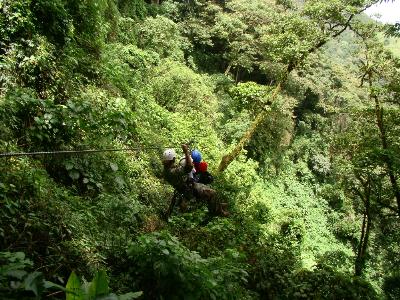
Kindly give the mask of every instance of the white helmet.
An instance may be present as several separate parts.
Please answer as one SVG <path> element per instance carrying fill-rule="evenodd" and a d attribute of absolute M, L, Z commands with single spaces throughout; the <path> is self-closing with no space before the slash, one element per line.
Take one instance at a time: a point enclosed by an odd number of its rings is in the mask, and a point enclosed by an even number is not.
<path fill-rule="evenodd" d="M 174 149 L 166 149 L 163 154 L 163 160 L 167 161 L 171 161 L 176 158 L 176 153 Z"/>

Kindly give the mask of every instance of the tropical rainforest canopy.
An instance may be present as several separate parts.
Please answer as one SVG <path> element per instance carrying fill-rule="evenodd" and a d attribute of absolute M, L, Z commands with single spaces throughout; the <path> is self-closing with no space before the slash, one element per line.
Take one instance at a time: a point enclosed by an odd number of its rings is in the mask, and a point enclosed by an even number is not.
<path fill-rule="evenodd" d="M 362 11 L 379 0 L 176 0 L 154 1 L 132 0 L 0 0 L 0 154 L 0 238 L 0 299 L 400 299 L 400 41 L 400 25 L 384 26 L 368 18 Z M 213 185 L 221 202 L 228 203 L 229 217 L 208 217 L 206 205 L 192 201 L 187 211 L 176 209 L 168 221 L 164 217 L 174 190 L 164 179 L 161 156 L 164 149 L 174 147 L 179 153 L 181 144 L 190 141 L 190 147 L 199 149 L 215 178 Z M 6 153 L 133 148 L 128 151 L 6 157 Z"/>

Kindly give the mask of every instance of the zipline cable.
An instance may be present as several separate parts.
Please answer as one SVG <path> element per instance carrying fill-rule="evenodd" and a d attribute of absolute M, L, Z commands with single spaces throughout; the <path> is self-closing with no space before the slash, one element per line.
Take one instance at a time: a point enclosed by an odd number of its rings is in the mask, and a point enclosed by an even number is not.
<path fill-rule="evenodd" d="M 38 156 L 42 155 L 44 156 L 48 155 L 75 154 L 88 154 L 106 152 L 112 152 L 131 151 L 156 150 L 171 148 L 175 148 L 175 146 L 168 147 L 160 146 L 142 146 L 140 147 L 135 147 L 115 148 L 95 149 L 73 150 L 65 150 L 51 151 L 29 152 L 16 152 L 0 153 L 0 158 L 10 157 L 33 156 Z M 192 145 L 196 143 L 196 140 L 191 140 L 186 143 L 188 145 Z"/>
<path fill-rule="evenodd" d="M 0 158 L 10 157 L 33 156 L 38 156 L 43 155 L 41 156 L 54 155 L 59 155 L 66 154 L 64 155 L 73 154 L 88 154 L 104 152 L 108 152 L 131 151 L 140 151 L 150 149 L 156 149 L 158 150 L 164 148 L 175 148 L 173 147 L 152 146 L 150 147 L 145 147 L 123 148 L 117 148 L 97 149 L 75 150 L 68 150 L 52 151 L 30 152 L 18 152 L 0 153 Z"/>

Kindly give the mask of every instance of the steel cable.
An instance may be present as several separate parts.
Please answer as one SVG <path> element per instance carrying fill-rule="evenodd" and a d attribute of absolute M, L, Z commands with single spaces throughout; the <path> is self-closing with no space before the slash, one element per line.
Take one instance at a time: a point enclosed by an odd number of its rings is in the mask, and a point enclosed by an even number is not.
<path fill-rule="evenodd" d="M 16 152 L 0 153 L 0 158 L 10 157 L 31 156 L 39 156 L 55 155 L 82 154 L 88 154 L 104 152 L 108 152 L 131 151 L 141 151 L 149 149 L 155 149 L 159 150 L 163 148 L 175 148 L 173 147 L 167 147 L 154 146 L 150 147 L 145 147 L 123 148 L 119 148 L 97 149 L 75 150 L 46 151 L 34 152 Z"/>

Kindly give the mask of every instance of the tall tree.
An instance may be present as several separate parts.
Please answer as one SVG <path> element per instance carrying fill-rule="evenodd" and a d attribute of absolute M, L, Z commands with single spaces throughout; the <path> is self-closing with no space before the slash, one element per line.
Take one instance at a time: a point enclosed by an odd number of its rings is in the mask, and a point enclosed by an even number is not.
<path fill-rule="evenodd" d="M 347 1 L 337 0 L 332 3 L 332 1 L 306 1 L 304 5 L 288 13 L 296 18 L 286 18 L 284 27 L 276 26 L 281 29 L 271 33 L 267 31 L 264 37 L 268 41 L 268 45 L 274 45 L 273 49 L 267 49 L 266 58 L 285 65 L 286 66 L 278 79 L 278 83 L 270 96 L 270 102 L 274 101 L 281 91 L 283 86 L 291 72 L 306 59 L 309 54 L 315 52 L 325 45 L 329 40 L 338 36 L 350 27 L 353 19 L 355 15 L 364 11 L 367 7 L 371 5 L 371 1 L 361 1 L 354 4 L 348 4 Z M 263 111 L 258 114 L 240 140 L 231 152 L 223 156 L 218 169 L 222 173 L 239 154 L 253 136 L 259 126 L 267 115 L 266 111 Z M 293 24 L 300 19 L 306 17 L 308 29 L 306 33 L 302 28 Z M 288 48 L 292 50 L 287 53 L 283 52 L 283 55 L 279 55 L 281 49 L 286 49 Z M 298 40 L 297 44 L 290 43 L 293 39 Z M 272 24 L 272 28 L 278 24 Z"/>
<path fill-rule="evenodd" d="M 385 106 L 388 108 L 393 105 L 398 106 L 399 102 L 397 98 L 399 95 L 399 75 L 396 68 L 399 66 L 399 61 L 392 56 L 390 52 L 386 51 L 377 39 L 373 24 L 361 25 L 354 29 L 357 34 L 361 39 L 363 48 L 362 72 L 362 84 L 367 83 L 369 91 L 369 101 L 374 104 L 375 118 L 375 122 L 379 135 L 381 150 L 382 153 L 381 158 L 386 168 L 392 189 L 393 195 L 396 200 L 399 218 L 400 216 L 400 191 L 397 179 L 398 175 L 396 171 L 395 160 L 399 158 L 392 146 L 388 136 L 387 127 L 385 123 Z M 383 100 L 387 103 L 382 103 Z"/>

